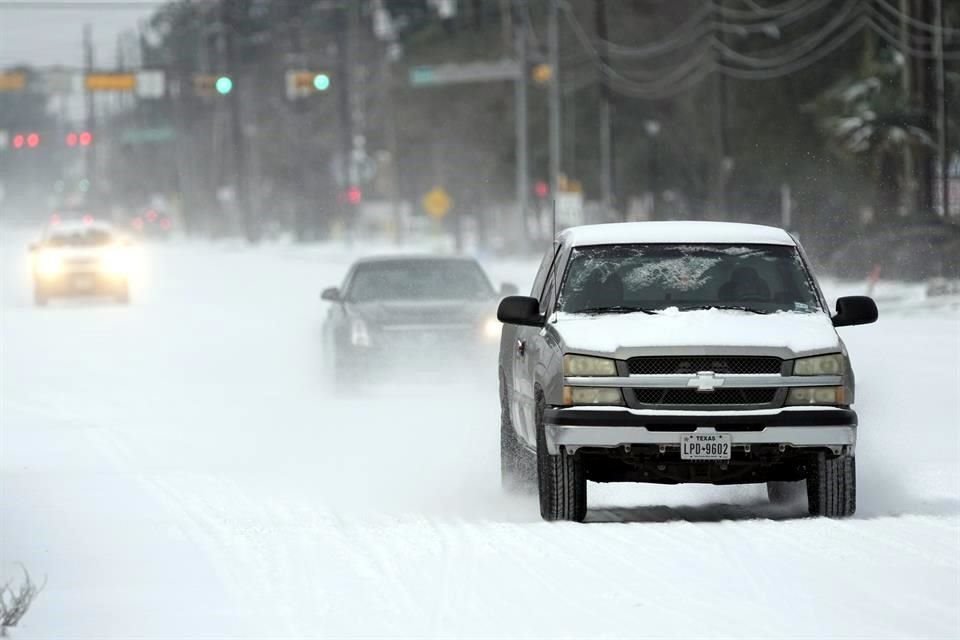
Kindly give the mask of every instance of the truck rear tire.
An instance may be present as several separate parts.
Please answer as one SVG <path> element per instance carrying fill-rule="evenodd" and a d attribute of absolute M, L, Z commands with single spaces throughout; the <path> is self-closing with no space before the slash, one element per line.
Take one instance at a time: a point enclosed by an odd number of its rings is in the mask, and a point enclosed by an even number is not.
<path fill-rule="evenodd" d="M 810 515 L 834 518 L 848 517 L 854 515 L 856 508 L 856 474 L 855 457 L 851 455 L 842 455 L 830 457 L 825 453 L 820 452 L 809 467 L 806 482 L 808 501 L 808 508 Z"/>
<path fill-rule="evenodd" d="M 538 397 L 537 412 L 537 455 L 538 487 L 541 516 L 545 521 L 568 521 L 581 522 L 585 519 L 587 507 L 587 496 L 586 477 L 582 462 L 578 454 L 571 454 L 561 449 L 558 455 L 548 454 L 543 419 L 543 399 Z"/>

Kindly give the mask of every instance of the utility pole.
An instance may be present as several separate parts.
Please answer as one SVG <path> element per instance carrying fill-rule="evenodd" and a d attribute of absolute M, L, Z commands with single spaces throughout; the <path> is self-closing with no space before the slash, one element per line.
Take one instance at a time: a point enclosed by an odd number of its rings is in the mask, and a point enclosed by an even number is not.
<path fill-rule="evenodd" d="M 908 22 L 910 18 L 911 6 L 911 0 L 900 0 L 899 7 L 900 12 L 899 37 L 900 50 L 905 59 L 901 71 L 901 86 L 905 103 L 908 107 L 913 107 L 911 71 L 913 63 L 911 59 L 910 46 L 910 30 Z M 901 189 L 901 208 L 903 212 L 908 212 L 916 206 L 917 200 L 915 191 L 916 179 L 914 168 L 913 150 L 909 144 L 903 147 L 903 175 Z"/>
<path fill-rule="evenodd" d="M 549 88 L 549 129 L 550 181 L 552 201 L 552 235 L 551 242 L 555 238 L 557 230 L 557 213 L 560 181 L 561 161 L 561 104 L 559 38 L 559 0 L 549 0 L 548 27 L 548 54 L 551 73 Z"/>
<path fill-rule="evenodd" d="M 345 197 L 346 190 L 351 187 L 352 171 L 353 140 L 354 136 L 352 110 L 352 52 L 351 39 L 356 35 L 348 31 L 353 24 L 350 6 L 340 5 L 337 11 L 338 20 L 336 35 L 337 56 L 338 100 L 337 107 L 340 136 L 340 160 L 339 164 L 340 182 L 338 186 L 340 190 L 339 199 L 341 203 L 340 211 L 341 221 L 346 224 L 350 206 Z"/>
<path fill-rule="evenodd" d="M 97 144 L 86 146 L 84 156 L 84 176 L 90 186 L 91 193 L 96 193 L 100 186 L 97 179 L 97 165 L 96 150 Z M 92 73 L 94 66 L 94 48 L 92 34 L 92 28 L 91 24 L 84 24 L 82 37 L 84 57 L 84 66 L 86 73 Z M 96 107 L 95 96 L 92 91 L 86 90 L 85 95 L 85 127 L 87 131 L 95 132 L 96 122 Z"/>
<path fill-rule="evenodd" d="M 710 217 L 723 219 L 727 217 L 726 185 L 730 162 L 727 155 L 728 151 L 727 130 L 727 89 L 725 75 L 719 71 L 714 71 L 715 108 L 713 110 L 713 122 L 714 154 L 710 185 L 710 203 L 716 210 L 710 213 Z M 724 31 L 722 27 L 724 19 L 722 11 L 723 0 L 716 0 L 713 19 L 716 23 L 716 30 L 717 36 L 722 42 Z M 714 56 L 718 55 L 714 49 Z"/>
<path fill-rule="evenodd" d="M 936 91 L 938 126 L 937 148 L 941 180 L 941 198 L 943 217 L 947 219 L 950 213 L 949 170 L 949 154 L 947 148 L 947 129 L 948 125 L 947 112 L 947 99 L 945 81 L 945 66 L 943 46 L 943 37 L 944 25 L 942 0 L 934 0 L 934 9 L 935 15 L 934 48 L 936 63 Z"/>
<path fill-rule="evenodd" d="M 600 132 L 600 181 L 603 213 L 607 218 L 613 209 L 613 178 L 612 117 L 611 91 L 605 75 L 601 73 L 600 90 L 600 108 L 599 112 Z M 606 0 L 595 0 L 595 23 L 598 40 L 598 51 L 602 65 L 608 65 L 608 25 Z"/>
<path fill-rule="evenodd" d="M 516 193 L 523 238 L 529 244 L 530 237 L 529 222 L 529 197 L 530 183 L 529 179 L 528 104 L 528 16 L 526 4 L 527 0 L 514 0 L 515 19 L 513 20 L 515 47 L 520 72 L 515 81 Z"/>
<path fill-rule="evenodd" d="M 248 242 L 257 242 L 259 238 L 259 231 L 250 206 L 247 179 L 247 166 L 245 130 L 243 126 L 241 96 L 245 94 L 246 84 L 241 76 L 241 58 L 236 25 L 230 10 L 232 0 L 222 0 L 221 9 L 221 20 L 224 36 L 225 55 L 228 75 L 234 80 L 233 89 L 227 97 L 229 103 L 230 135 L 230 145 L 234 160 L 233 173 L 236 205 L 241 219 L 244 235 Z"/>

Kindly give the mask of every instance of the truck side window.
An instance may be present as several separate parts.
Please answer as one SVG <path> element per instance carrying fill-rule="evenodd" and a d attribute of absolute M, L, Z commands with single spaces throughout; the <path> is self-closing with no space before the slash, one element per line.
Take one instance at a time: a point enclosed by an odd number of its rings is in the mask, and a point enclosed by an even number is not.
<path fill-rule="evenodd" d="M 530 296 L 540 299 L 542 294 L 547 277 L 559 251 L 559 245 L 554 243 L 549 250 L 545 253 L 535 278 Z"/>

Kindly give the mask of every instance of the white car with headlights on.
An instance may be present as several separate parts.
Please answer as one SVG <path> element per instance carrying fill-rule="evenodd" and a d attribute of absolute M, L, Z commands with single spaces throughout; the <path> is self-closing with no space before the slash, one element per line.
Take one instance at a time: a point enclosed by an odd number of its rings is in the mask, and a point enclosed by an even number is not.
<path fill-rule="evenodd" d="M 506 487 L 537 482 L 541 514 L 547 520 L 583 520 L 587 511 L 587 482 L 621 482 L 742 484 L 766 482 L 771 501 L 783 501 L 805 490 L 810 514 L 837 517 L 853 515 L 856 506 L 854 377 L 847 351 L 835 328 L 876 321 L 877 307 L 869 297 L 840 297 L 832 314 L 796 239 L 782 229 L 746 224 L 699 222 L 648 222 L 577 227 L 564 231 L 543 258 L 530 297 L 512 296 L 502 300 L 497 316 L 505 323 L 499 357 L 501 400 L 501 472 Z"/>
<path fill-rule="evenodd" d="M 500 337 L 501 327 L 495 316 L 497 302 L 502 296 L 517 292 L 514 286 L 505 283 L 497 292 L 478 262 L 472 258 L 424 255 L 365 257 L 351 266 L 341 287 L 324 289 L 321 298 L 331 304 L 324 324 L 325 352 L 328 367 L 337 379 L 360 377 L 370 379 L 392 365 L 406 369 L 445 371 L 451 363 L 472 365 L 487 356 L 492 367 Z"/>
<path fill-rule="evenodd" d="M 130 286 L 129 282 L 132 259 L 130 243 L 120 237 L 108 223 L 85 219 L 78 221 L 61 222 L 48 226 L 41 240 L 30 246 L 35 304 L 43 307 L 51 298 L 68 297 L 107 296 L 125 305 L 130 300 Z"/>

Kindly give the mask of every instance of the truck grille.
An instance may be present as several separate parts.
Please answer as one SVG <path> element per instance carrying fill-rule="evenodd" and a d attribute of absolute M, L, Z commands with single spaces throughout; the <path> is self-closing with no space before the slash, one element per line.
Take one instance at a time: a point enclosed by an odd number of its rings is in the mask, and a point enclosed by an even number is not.
<path fill-rule="evenodd" d="M 724 356 L 657 356 L 631 358 L 627 362 L 630 375 L 649 375 L 694 374 L 701 371 L 709 371 L 725 374 L 750 374 L 754 375 L 767 374 L 775 375 L 781 372 L 782 360 L 774 357 Z M 749 391 L 762 391 L 759 389 L 753 389 Z"/>
<path fill-rule="evenodd" d="M 701 392 L 694 389 L 678 389 L 638 388 L 634 390 L 636 402 L 647 405 L 766 405 L 773 402 L 778 388 L 740 388 L 718 389 L 708 392 Z"/>

